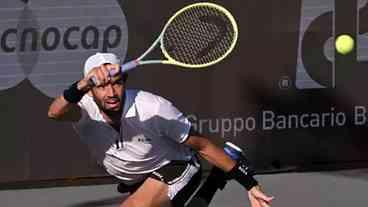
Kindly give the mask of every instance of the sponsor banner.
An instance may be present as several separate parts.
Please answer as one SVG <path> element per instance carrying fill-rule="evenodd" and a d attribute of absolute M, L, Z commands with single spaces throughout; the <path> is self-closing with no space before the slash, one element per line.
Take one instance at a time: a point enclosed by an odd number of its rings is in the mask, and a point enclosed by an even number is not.
<path fill-rule="evenodd" d="M 172 101 L 191 121 L 194 128 L 216 142 L 231 141 L 241 146 L 258 171 L 281 172 L 286 169 L 303 170 L 320 170 L 331 164 L 338 168 L 367 165 L 367 154 L 368 97 L 365 92 L 367 81 L 368 42 L 367 37 L 368 0 L 286 0 L 282 2 L 263 1 L 217 0 L 212 2 L 222 5 L 234 15 L 239 27 L 239 40 L 233 52 L 221 62 L 204 70 L 193 71 L 179 70 L 173 65 L 145 65 L 129 73 L 128 88 L 138 88 L 158 94 Z M 52 121 L 47 118 L 47 109 L 53 98 L 62 92 L 64 88 L 81 77 L 84 60 L 93 53 L 100 51 L 116 52 L 124 62 L 142 54 L 158 36 L 169 17 L 177 10 L 196 1 L 118 1 L 114 0 L 68 1 L 40 0 L 12 1 L 1 2 L 0 15 L 0 123 L 2 130 L 0 163 L 2 167 L 0 182 L 39 180 L 78 177 L 97 177 L 106 175 L 97 165 L 85 146 L 79 139 L 71 124 Z M 352 52 L 346 55 L 335 53 L 334 40 L 339 34 L 350 34 L 356 41 L 356 46 Z"/>

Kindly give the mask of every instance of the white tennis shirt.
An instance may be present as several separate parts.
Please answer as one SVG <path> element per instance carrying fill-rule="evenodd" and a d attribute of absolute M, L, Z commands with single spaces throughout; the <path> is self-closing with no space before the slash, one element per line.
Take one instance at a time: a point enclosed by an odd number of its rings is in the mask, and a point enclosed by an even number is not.
<path fill-rule="evenodd" d="M 182 143 L 187 139 L 191 125 L 188 119 L 169 101 L 161 97 L 148 92 L 137 90 L 125 90 L 126 95 L 121 123 L 121 133 L 118 132 L 109 125 L 103 117 L 98 107 L 91 96 L 86 94 L 78 104 L 82 110 L 82 117 L 74 126 L 80 136 L 82 141 L 86 143 L 92 155 L 96 158 L 98 163 L 104 167 L 108 173 L 128 183 L 137 182 L 143 179 L 145 175 L 167 164 L 172 160 L 189 160 L 193 155 L 193 151 L 187 146 Z"/>

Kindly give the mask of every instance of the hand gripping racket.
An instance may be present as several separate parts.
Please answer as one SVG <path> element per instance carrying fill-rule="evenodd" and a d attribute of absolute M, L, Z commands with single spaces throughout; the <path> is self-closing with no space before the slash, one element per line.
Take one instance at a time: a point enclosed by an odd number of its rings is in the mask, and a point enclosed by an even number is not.
<path fill-rule="evenodd" d="M 235 19 L 228 10 L 216 4 L 204 2 L 206 3 L 197 3 L 186 6 L 178 11 L 168 20 L 161 33 L 149 48 L 139 57 L 122 65 L 120 71 L 126 72 L 140 65 L 149 64 L 169 64 L 194 69 L 207 67 L 217 63 L 224 59 L 234 48 L 238 37 L 238 28 Z M 159 43 L 164 58 L 161 60 L 143 60 Z"/>

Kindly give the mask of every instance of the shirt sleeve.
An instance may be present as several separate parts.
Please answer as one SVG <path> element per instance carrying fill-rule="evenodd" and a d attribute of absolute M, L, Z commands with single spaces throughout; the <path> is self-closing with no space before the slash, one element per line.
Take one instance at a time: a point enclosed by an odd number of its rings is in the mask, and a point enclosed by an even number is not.
<path fill-rule="evenodd" d="M 160 131 L 160 133 L 166 136 L 171 138 L 180 143 L 184 143 L 189 136 L 189 132 L 191 127 L 191 124 L 187 117 L 185 117 L 183 113 L 178 110 L 171 102 L 159 96 L 158 100 L 159 104 L 157 110 L 157 117 L 158 117 L 156 125 Z"/>
<path fill-rule="evenodd" d="M 78 101 L 78 104 L 81 108 L 82 110 L 80 111 L 84 112 L 81 114 L 87 116 L 91 119 L 94 120 L 99 121 L 103 120 L 103 118 L 99 111 L 98 107 L 93 100 L 93 98 L 86 94 L 86 96 L 85 94 L 79 103 Z"/>

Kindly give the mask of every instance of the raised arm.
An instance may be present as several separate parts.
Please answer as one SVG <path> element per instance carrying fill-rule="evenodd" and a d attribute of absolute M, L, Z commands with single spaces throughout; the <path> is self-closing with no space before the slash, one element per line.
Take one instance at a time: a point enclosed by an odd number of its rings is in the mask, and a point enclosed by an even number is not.
<path fill-rule="evenodd" d="M 48 117 L 55 120 L 66 121 L 77 121 L 80 119 L 81 115 L 81 110 L 77 103 L 88 90 L 88 85 L 85 81 L 84 79 L 81 80 L 73 84 L 67 89 L 64 91 L 63 95 L 61 95 L 54 99 L 54 100 L 51 104 L 48 111 Z"/>
<path fill-rule="evenodd" d="M 109 84 L 113 84 L 121 80 L 121 74 L 119 70 L 120 65 L 116 64 L 103 64 L 99 66 L 91 69 L 84 78 L 76 82 L 71 85 L 64 91 L 62 95 L 58 96 L 52 103 L 49 108 L 48 113 L 48 117 L 52 119 L 64 121 L 78 121 L 81 116 L 81 110 L 78 103 L 86 93 L 90 92 L 93 87 L 103 87 Z M 94 83 L 90 82 L 93 78 Z"/>

